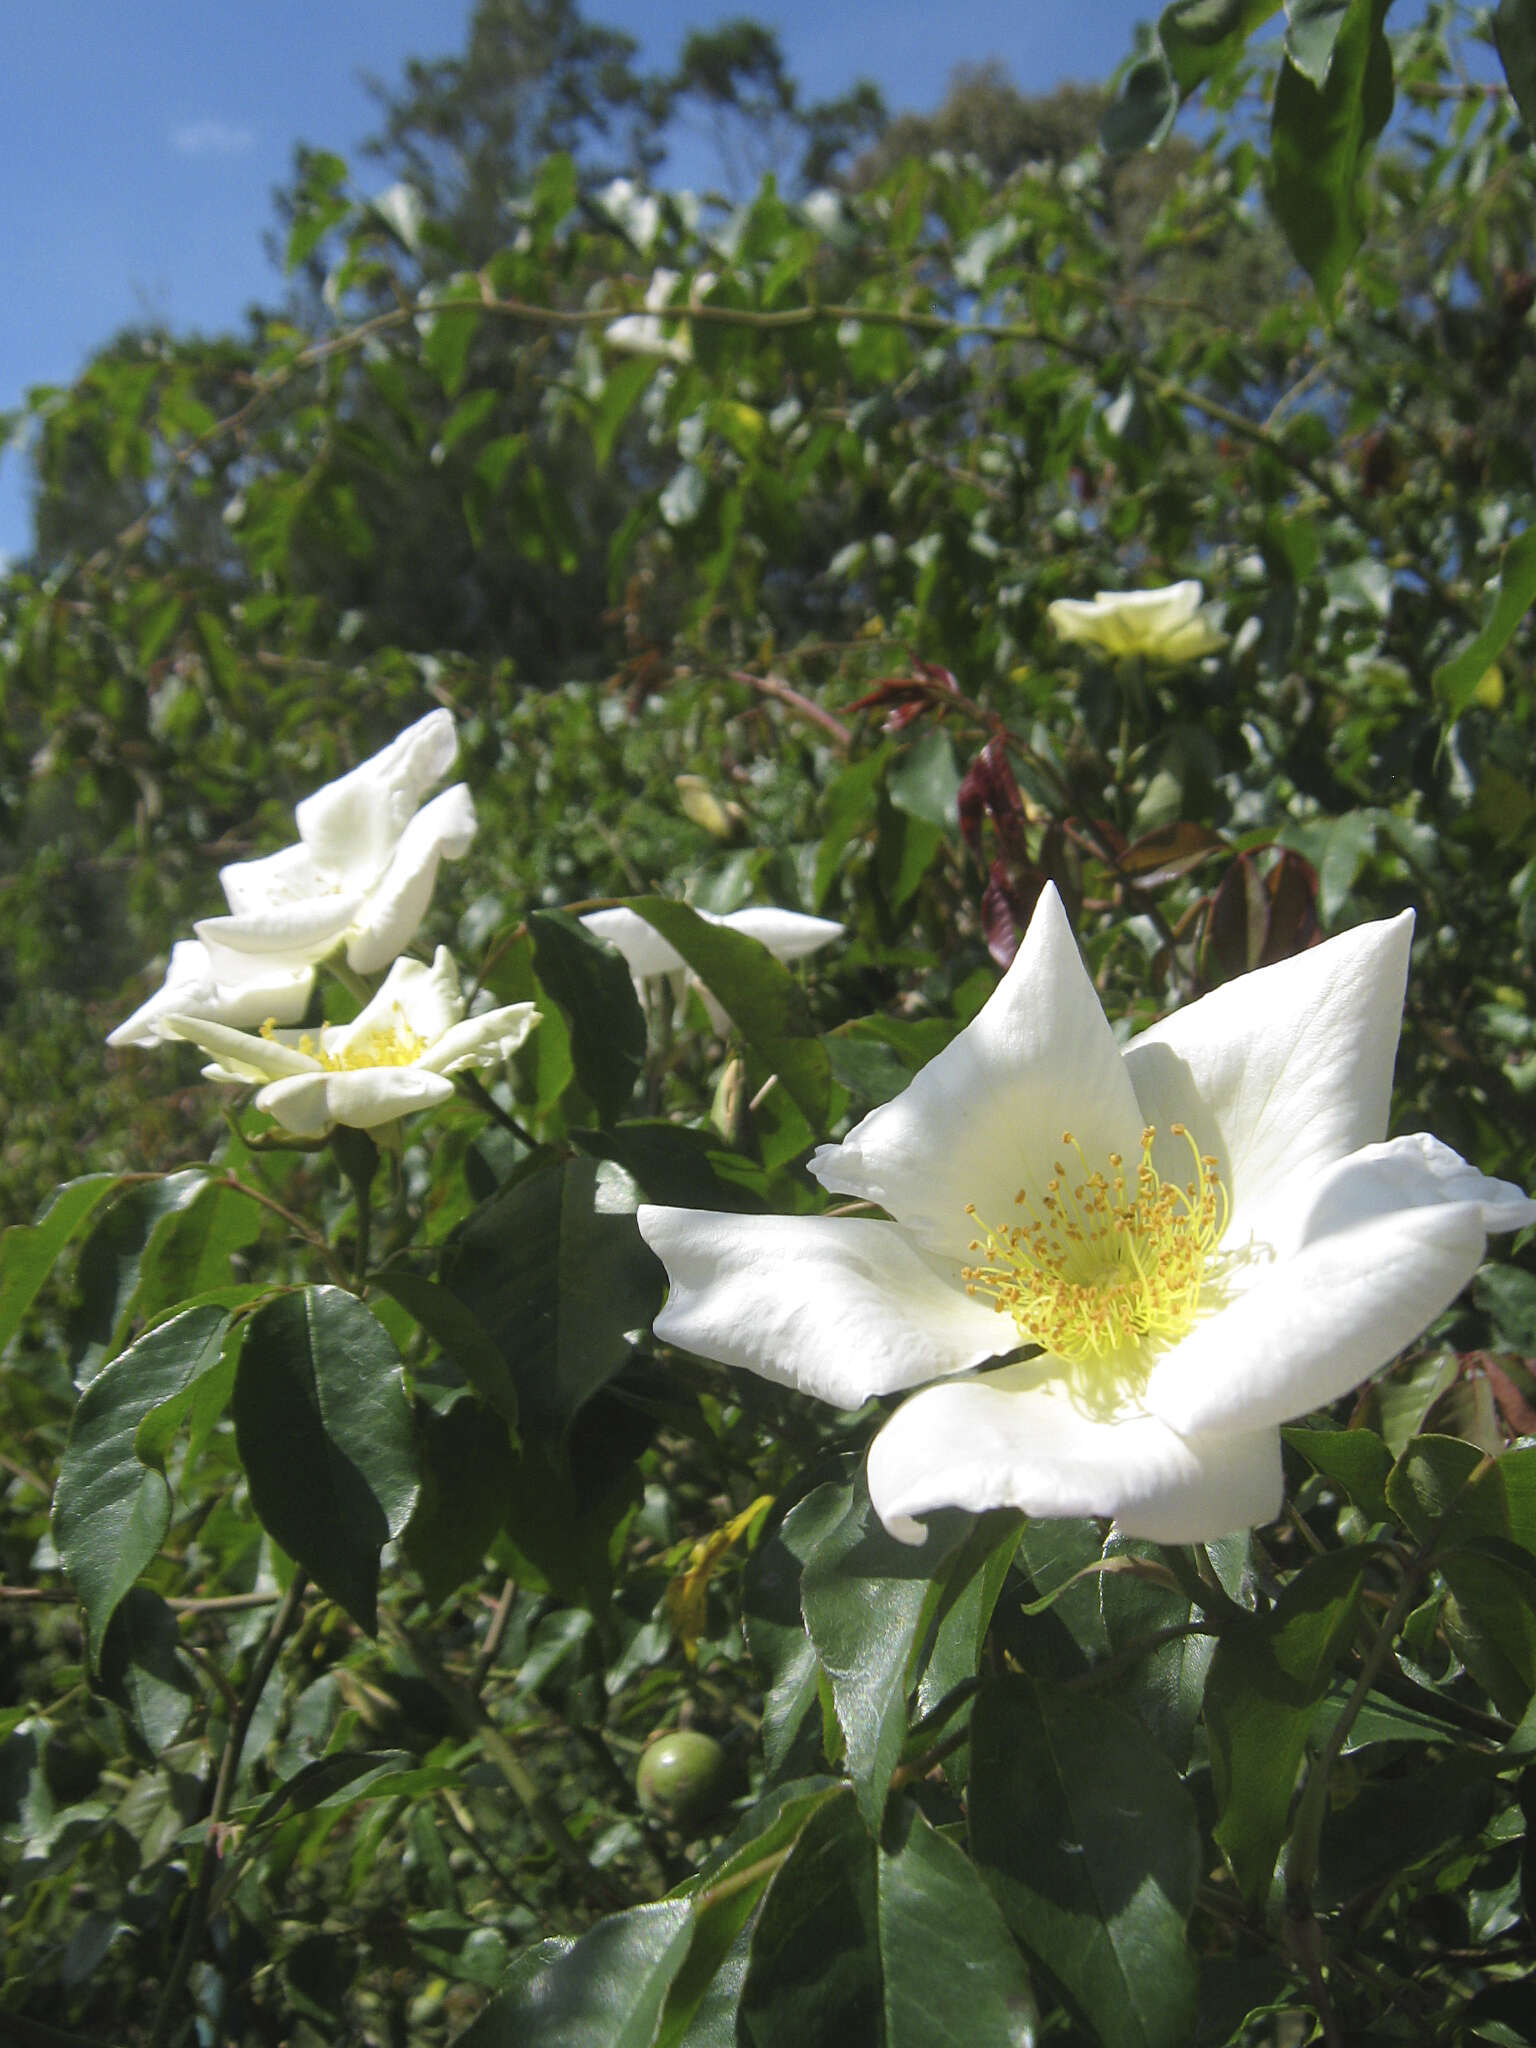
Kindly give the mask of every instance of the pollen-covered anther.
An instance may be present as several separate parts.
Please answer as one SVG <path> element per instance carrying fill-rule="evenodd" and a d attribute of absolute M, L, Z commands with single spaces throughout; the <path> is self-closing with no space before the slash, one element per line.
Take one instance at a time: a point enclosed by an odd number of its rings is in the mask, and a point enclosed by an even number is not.
<path fill-rule="evenodd" d="M 1011 1314 L 1022 1340 L 1077 1366 L 1114 1365 L 1107 1374 L 1090 1374 L 1082 1388 L 1095 1403 L 1142 1385 L 1151 1366 L 1145 1350 L 1185 1336 L 1197 1316 L 1228 1221 L 1230 1205 L 1213 1157 L 1200 1152 L 1185 1125 L 1173 1124 L 1168 1134 L 1188 1146 L 1194 1177 L 1183 1183 L 1164 1179 L 1152 1162 L 1156 1130 L 1143 1130 L 1139 1163 L 1130 1177 L 1120 1154 L 1107 1154 L 1107 1173 L 1092 1165 L 1071 1133 L 1062 1133 L 1062 1146 L 1081 1170 L 1070 1177 L 1059 1159 L 1037 1200 L 1026 1187 L 1014 1198 L 1026 1221 L 995 1227 L 967 1208 L 983 1234 L 969 1246 L 985 1258 L 961 1272 L 969 1294 Z"/>

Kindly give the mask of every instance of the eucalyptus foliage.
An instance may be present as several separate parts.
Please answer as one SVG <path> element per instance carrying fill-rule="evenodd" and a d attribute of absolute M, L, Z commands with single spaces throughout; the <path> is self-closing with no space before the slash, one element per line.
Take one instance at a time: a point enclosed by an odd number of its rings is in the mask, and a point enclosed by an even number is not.
<path fill-rule="evenodd" d="M 1201 1546 L 1126 1537 L 1105 1520 L 940 1508 L 914 1548 L 872 1512 L 864 1458 L 893 1401 L 841 1413 L 657 1339 L 667 1285 L 637 1208 L 820 1219 L 808 1157 L 897 1095 L 981 1013 L 1050 885 L 1118 1035 L 1368 921 L 1417 912 L 1390 1130 L 1432 1132 L 1486 1176 L 1530 1186 L 1536 1121 L 1532 313 L 1536 9 L 1394 15 L 1384 0 L 1173 0 L 1120 74 L 1098 146 L 909 153 L 901 124 L 835 187 L 712 201 L 545 146 L 604 106 L 651 120 L 622 70 L 570 109 L 532 101 L 501 171 L 469 60 L 413 78 L 452 93 L 473 157 L 420 150 L 432 176 L 370 192 L 336 156 L 306 151 L 284 213 L 293 294 L 237 338 L 122 335 L 71 388 L 30 394 L 38 545 L 0 584 L 4 1140 L 0 1344 L 0 2034 L 23 2043 L 426 2043 L 644 2048 L 1099 2043 L 1106 2048 L 1535 2040 L 1536 1272 L 1525 1236 L 1364 1387 L 1286 1427 L 1280 1518 Z M 437 708 L 450 712 L 479 830 L 441 874 L 415 949 L 457 967 L 454 1052 L 370 1131 L 347 1124 L 345 1074 L 384 960 L 323 959 L 306 1014 L 239 1019 L 247 1067 L 207 1086 L 186 1043 L 103 1044 L 149 998 L 227 872 L 291 845 L 294 807 Z M 765 40 L 700 48 L 689 90 L 794 108 Z M 1198 582 L 1160 647 L 1104 642 L 1092 600 Z M 285 1126 L 227 1087 L 303 1068 L 306 1118 Z M 758 943 L 769 907 L 819 921 L 815 954 Z"/>

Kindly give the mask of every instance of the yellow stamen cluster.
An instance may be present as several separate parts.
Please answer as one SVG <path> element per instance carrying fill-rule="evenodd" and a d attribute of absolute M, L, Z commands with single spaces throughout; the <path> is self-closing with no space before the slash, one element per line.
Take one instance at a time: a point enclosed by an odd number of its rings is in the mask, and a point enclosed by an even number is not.
<path fill-rule="evenodd" d="M 1073 1397 L 1100 1411 L 1143 1389 L 1152 1362 L 1147 1349 L 1183 1337 L 1195 1321 L 1229 1217 L 1229 1203 L 1213 1157 L 1201 1153 L 1185 1126 L 1173 1123 L 1169 1131 L 1189 1148 L 1194 1177 L 1184 1184 L 1164 1180 L 1152 1164 L 1155 1129 L 1143 1130 L 1139 1165 L 1129 1175 L 1120 1154 L 1109 1154 L 1107 1174 L 1091 1166 L 1070 1132 L 1061 1134 L 1065 1153 L 1076 1157 L 1072 1172 L 1059 1158 L 1038 1202 L 1024 1189 L 1015 1198 L 1028 1220 L 995 1228 L 967 1209 L 984 1234 L 969 1249 L 985 1254 L 984 1262 L 961 1269 L 968 1293 L 1012 1315 L 1021 1339 L 1078 1368 L 1071 1376 Z"/>
<path fill-rule="evenodd" d="M 314 1060 L 326 1072 L 354 1071 L 382 1067 L 402 1067 L 414 1064 L 428 1048 L 430 1041 L 410 1028 L 397 1008 L 393 1024 L 371 1030 L 366 1036 L 355 1038 L 338 1051 L 330 1051 L 311 1034 L 306 1033 L 298 1039 L 296 1050 Z M 260 1036 L 276 1039 L 274 1021 L 269 1020 L 260 1027 Z"/>

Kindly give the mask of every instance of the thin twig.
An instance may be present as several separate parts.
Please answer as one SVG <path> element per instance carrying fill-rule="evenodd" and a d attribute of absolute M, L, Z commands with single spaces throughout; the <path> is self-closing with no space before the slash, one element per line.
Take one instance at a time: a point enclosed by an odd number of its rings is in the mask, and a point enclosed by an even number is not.
<path fill-rule="evenodd" d="M 744 669 L 731 669 L 726 672 L 730 677 L 782 703 L 802 718 L 820 727 L 842 751 L 848 751 L 852 737 L 846 726 L 833 714 L 779 678 L 771 674 L 760 676 Z"/>

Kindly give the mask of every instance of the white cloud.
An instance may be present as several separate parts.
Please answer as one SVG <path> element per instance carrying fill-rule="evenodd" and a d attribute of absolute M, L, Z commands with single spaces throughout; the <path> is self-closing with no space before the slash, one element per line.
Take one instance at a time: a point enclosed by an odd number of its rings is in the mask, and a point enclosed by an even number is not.
<path fill-rule="evenodd" d="M 171 135 L 172 147 L 180 154 L 188 156 L 233 155 L 244 153 L 253 147 L 256 135 L 251 128 L 214 118 L 204 118 L 175 127 Z"/>

